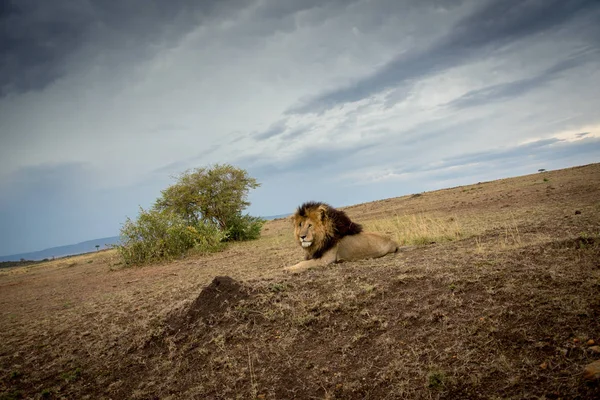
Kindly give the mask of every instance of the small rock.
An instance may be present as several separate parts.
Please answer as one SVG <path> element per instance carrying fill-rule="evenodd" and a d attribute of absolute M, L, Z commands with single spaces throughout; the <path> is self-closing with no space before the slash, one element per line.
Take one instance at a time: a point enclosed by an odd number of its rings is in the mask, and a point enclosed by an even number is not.
<path fill-rule="evenodd" d="M 589 350 L 593 353 L 600 354 L 600 346 L 596 345 L 597 346 L 593 346 L 589 347 Z"/>
<path fill-rule="evenodd" d="M 590 339 L 587 341 L 587 345 L 591 346 L 595 344 L 595 341 L 592 339 Z"/>
<path fill-rule="evenodd" d="M 547 362 L 543 362 L 539 367 L 543 370 L 547 369 L 548 365 L 547 366 Z"/>
<path fill-rule="evenodd" d="M 589 380 L 596 380 L 600 379 L 600 359 L 589 364 L 584 368 L 583 375 L 584 379 Z"/>
<path fill-rule="evenodd" d="M 575 213 L 575 215 L 577 215 L 581 214 L 581 211 L 580 210 L 576 210 Z"/>

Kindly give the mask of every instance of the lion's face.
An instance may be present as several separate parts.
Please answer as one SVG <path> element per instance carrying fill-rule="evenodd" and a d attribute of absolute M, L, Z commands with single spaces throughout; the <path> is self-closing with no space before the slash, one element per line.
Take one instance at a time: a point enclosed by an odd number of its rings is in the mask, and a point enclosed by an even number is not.
<path fill-rule="evenodd" d="M 296 214 L 293 219 L 295 226 L 295 238 L 302 247 L 309 251 L 312 246 L 318 248 L 323 241 L 326 233 L 325 227 L 323 223 L 326 209 L 323 207 L 319 207 L 319 208 L 311 210 L 305 215 L 300 215 Z"/>
<path fill-rule="evenodd" d="M 300 244 L 303 248 L 307 248 L 311 246 L 316 241 L 315 228 L 316 227 L 315 223 L 312 219 L 304 217 L 306 218 L 296 218 L 295 235 Z"/>

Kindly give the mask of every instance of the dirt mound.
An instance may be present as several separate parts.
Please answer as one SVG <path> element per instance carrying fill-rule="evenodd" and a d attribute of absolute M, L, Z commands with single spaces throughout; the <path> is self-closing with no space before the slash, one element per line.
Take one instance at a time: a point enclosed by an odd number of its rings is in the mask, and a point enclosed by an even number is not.
<path fill-rule="evenodd" d="M 241 300 L 249 297 L 247 288 L 230 277 L 226 276 L 216 276 L 209 285 L 202 290 L 198 296 L 189 306 L 180 312 L 176 312 L 169 317 L 166 322 L 169 331 L 174 333 L 193 325 L 200 319 L 209 326 L 215 324 L 223 314 L 227 308 L 238 303 Z"/>

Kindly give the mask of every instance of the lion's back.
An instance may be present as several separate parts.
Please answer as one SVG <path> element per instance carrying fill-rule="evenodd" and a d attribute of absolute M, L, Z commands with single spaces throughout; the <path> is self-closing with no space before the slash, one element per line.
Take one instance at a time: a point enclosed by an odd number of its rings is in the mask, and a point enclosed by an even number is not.
<path fill-rule="evenodd" d="M 354 235 L 345 236 L 339 240 L 337 252 L 338 252 L 338 260 L 342 260 L 349 261 L 361 259 L 382 257 L 388 254 L 396 252 L 398 248 L 398 244 L 394 241 L 384 236 L 371 232 L 364 232 Z"/>

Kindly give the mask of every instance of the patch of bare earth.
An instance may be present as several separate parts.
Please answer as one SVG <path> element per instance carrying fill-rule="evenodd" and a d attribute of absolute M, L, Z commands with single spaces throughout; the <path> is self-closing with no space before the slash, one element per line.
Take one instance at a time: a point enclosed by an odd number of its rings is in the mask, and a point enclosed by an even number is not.
<path fill-rule="evenodd" d="M 600 163 L 586 166 L 372 202 L 346 208 L 352 218 L 388 233 L 409 246 L 404 251 L 381 259 L 339 264 L 289 277 L 280 270 L 302 258 L 285 219 L 267 223 L 261 240 L 234 245 L 219 254 L 189 257 L 172 263 L 138 268 L 124 268 L 112 251 L 0 271 L 0 399 L 27 398 L 151 399 L 212 398 L 270 399 L 305 398 L 375 399 L 412 398 L 600 398 L 600 383 L 583 379 L 583 368 L 600 357 L 594 350 L 600 339 Z"/>

